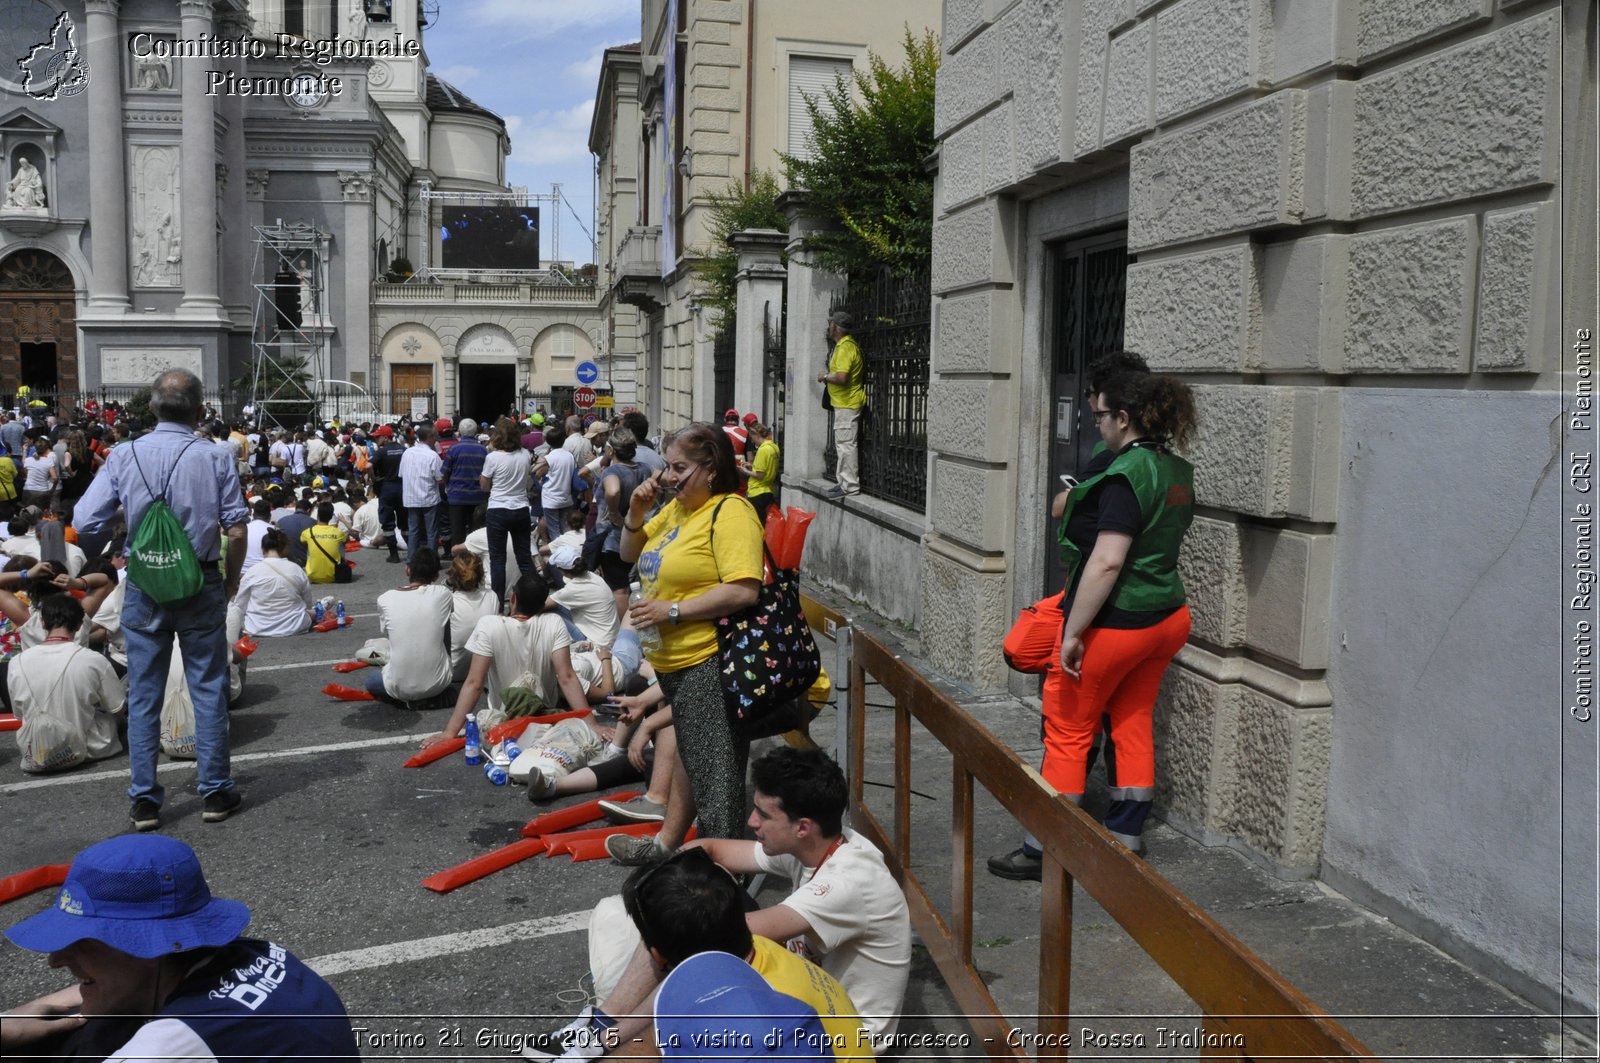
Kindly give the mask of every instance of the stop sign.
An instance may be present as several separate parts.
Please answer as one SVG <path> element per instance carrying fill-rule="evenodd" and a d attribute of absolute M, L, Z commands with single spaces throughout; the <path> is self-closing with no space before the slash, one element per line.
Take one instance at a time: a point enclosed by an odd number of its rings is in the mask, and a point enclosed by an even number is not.
<path fill-rule="evenodd" d="M 575 389 L 573 398 L 575 405 L 582 409 L 588 409 L 593 407 L 597 398 L 596 392 L 591 388 L 585 386 Z"/>

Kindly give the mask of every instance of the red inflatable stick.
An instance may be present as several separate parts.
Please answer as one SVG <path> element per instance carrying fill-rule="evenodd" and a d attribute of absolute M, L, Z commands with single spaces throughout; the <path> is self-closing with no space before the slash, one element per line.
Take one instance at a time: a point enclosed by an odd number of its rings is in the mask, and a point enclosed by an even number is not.
<path fill-rule="evenodd" d="M 452 739 L 447 739 L 415 754 L 404 763 L 405 768 L 415 768 L 427 765 L 464 750 L 465 746 L 465 738 L 459 737 Z"/>
<path fill-rule="evenodd" d="M 488 743 L 492 746 L 502 741 L 507 737 L 517 738 L 531 725 L 538 721 L 533 717 L 518 717 L 502 721 L 490 728 L 487 737 Z"/>
<path fill-rule="evenodd" d="M 597 798 L 573 806 L 541 814 L 530 821 L 520 830 L 524 837 L 551 834 L 600 819 L 603 815 Z M 607 800 L 626 801 L 638 796 L 640 792 L 623 792 L 607 795 Z"/>
<path fill-rule="evenodd" d="M 363 549 L 361 543 L 357 540 L 352 540 L 344 544 L 343 550 L 347 553 Z"/>
<path fill-rule="evenodd" d="M 247 658 L 259 649 L 259 642 L 251 639 L 248 635 L 242 637 L 233 644 L 233 649 L 239 653 L 241 657 Z"/>
<path fill-rule="evenodd" d="M 421 883 L 427 889 L 441 893 L 448 892 L 517 863 L 543 853 L 544 849 L 542 839 L 521 839 L 424 879 Z"/>
<path fill-rule="evenodd" d="M 0 879 L 0 904 L 6 903 L 42 889 L 57 887 L 65 882 L 70 865 L 66 864 L 46 865 L 5 877 Z"/>
<path fill-rule="evenodd" d="M 361 690 L 343 685 L 330 683 L 323 688 L 321 692 L 326 695 L 345 701 L 372 701 L 376 700 L 375 696 L 366 690 Z"/>
<path fill-rule="evenodd" d="M 22 722 L 18 717 L 8 714 L 0 714 L 0 733 L 20 730 Z"/>
<path fill-rule="evenodd" d="M 350 673 L 365 668 L 370 667 L 370 662 L 353 660 L 351 661 L 340 662 L 332 666 L 333 670 L 340 673 Z"/>
<path fill-rule="evenodd" d="M 607 858 L 609 854 L 605 846 L 605 838 L 588 839 L 572 843 L 566 851 L 570 854 L 573 863 L 593 861 Z"/>
<path fill-rule="evenodd" d="M 545 848 L 553 855 L 559 855 L 570 850 L 571 846 L 577 843 L 595 840 L 603 841 L 606 837 L 616 834 L 635 836 L 642 836 L 657 833 L 660 828 L 660 823 L 648 822 L 643 823 L 620 825 L 609 825 L 602 827 L 566 832 L 544 836 Z"/>

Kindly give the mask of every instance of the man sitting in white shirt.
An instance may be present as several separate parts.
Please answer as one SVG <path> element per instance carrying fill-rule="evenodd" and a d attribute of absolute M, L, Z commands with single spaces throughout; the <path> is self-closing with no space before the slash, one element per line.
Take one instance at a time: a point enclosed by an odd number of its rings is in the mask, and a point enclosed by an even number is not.
<path fill-rule="evenodd" d="M 826 753 L 782 746 L 758 759 L 751 768 L 755 807 L 749 822 L 757 840 L 712 839 L 691 841 L 732 874 L 777 873 L 789 878 L 796 888 L 782 903 L 747 914 L 750 930 L 812 960 L 843 985 L 872 1036 L 874 1050 L 880 1054 L 892 1046 L 909 975 L 911 935 L 906 899 L 873 844 L 841 825 L 849 794 L 842 771 Z M 605 899 L 596 907 L 590 926 L 590 953 L 602 1025 L 614 1021 L 624 1044 L 647 1028 L 640 1018 L 659 981 L 659 973 L 617 897 Z M 584 1031 L 572 1031 L 563 1059 L 597 1059 L 602 1051 Z M 621 835 L 607 841 L 613 857 L 624 844 L 655 845 L 654 838 L 632 839 Z"/>
<path fill-rule="evenodd" d="M 90 760 L 113 756 L 122 749 L 115 716 L 125 710 L 127 688 L 104 656 L 78 644 L 76 637 L 85 620 L 83 607 L 71 594 L 51 594 L 39 608 L 47 633 L 44 644 L 22 651 L 12 663 L 7 680 L 12 705 L 23 726 L 17 736 L 23 772 L 42 773 L 63 770 Z"/>

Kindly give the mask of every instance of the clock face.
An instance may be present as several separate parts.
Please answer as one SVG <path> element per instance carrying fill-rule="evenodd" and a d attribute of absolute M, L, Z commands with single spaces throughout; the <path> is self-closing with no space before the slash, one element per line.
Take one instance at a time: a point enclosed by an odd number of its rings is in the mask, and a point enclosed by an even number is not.
<path fill-rule="evenodd" d="M 321 79 L 315 74 L 303 73 L 293 78 L 286 97 L 292 105 L 309 110 L 321 105 L 327 98 L 327 89 Z"/>

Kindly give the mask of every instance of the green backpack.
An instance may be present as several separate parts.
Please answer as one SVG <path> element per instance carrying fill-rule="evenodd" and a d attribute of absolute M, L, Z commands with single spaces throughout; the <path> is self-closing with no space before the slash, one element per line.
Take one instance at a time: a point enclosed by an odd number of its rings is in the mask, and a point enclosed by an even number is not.
<path fill-rule="evenodd" d="M 152 490 L 138 462 L 136 450 L 131 450 L 136 468 L 155 501 L 144 513 L 131 539 L 128 555 L 127 574 L 145 595 L 161 605 L 183 600 L 195 595 L 203 585 L 203 572 L 195 551 L 181 523 L 168 505 L 164 497 L 178 463 L 188 448 L 187 444 L 175 461 L 167 483 L 159 495 Z"/>

